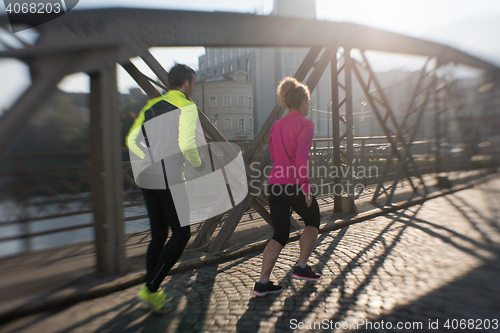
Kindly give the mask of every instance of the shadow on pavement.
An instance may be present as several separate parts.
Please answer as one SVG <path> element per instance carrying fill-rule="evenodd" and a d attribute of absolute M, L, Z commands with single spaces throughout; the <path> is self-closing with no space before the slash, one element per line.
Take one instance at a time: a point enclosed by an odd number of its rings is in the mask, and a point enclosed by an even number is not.
<path fill-rule="evenodd" d="M 177 274 L 171 276 L 170 280 L 162 286 L 166 291 L 175 295 L 175 297 L 171 304 L 175 307 L 173 311 L 162 316 L 140 309 L 134 299 L 130 301 L 128 306 L 124 305 L 119 314 L 109 320 L 105 324 L 100 327 L 94 332 L 139 332 L 202 332 L 209 309 L 218 305 L 213 296 L 217 276 L 223 272 L 228 270 L 242 263 L 255 255 L 238 258 L 232 263 L 221 268 L 221 264 L 212 264 L 201 267 L 192 272 Z M 78 323 L 75 327 L 82 325 L 84 323 Z"/>
<path fill-rule="evenodd" d="M 500 318 L 498 310 L 500 306 L 500 285 L 498 281 L 500 270 L 500 260 L 498 259 L 488 261 L 468 274 L 421 298 L 409 305 L 395 309 L 389 314 L 373 320 L 371 324 L 358 332 L 379 332 L 383 329 L 380 323 L 384 322 L 386 331 L 395 332 L 498 332 L 500 328 Z M 408 325 L 403 329 L 396 329 L 398 325 Z"/>
<path fill-rule="evenodd" d="M 481 260 L 481 265 L 440 288 L 435 290 L 406 306 L 401 306 L 365 325 L 359 332 L 376 332 L 384 329 L 393 332 L 449 332 L 453 331 L 466 332 L 478 331 L 485 332 L 500 332 L 500 285 L 497 280 L 500 273 L 500 246 L 493 236 L 497 236 L 500 231 L 499 212 L 498 205 L 500 196 L 497 191 L 491 188 L 489 184 L 483 184 L 479 187 L 487 209 L 492 213 L 490 218 L 457 194 L 449 195 L 443 198 L 457 210 L 480 236 L 481 240 L 473 239 L 469 234 L 462 234 L 453 230 L 454 226 L 444 227 L 432 222 L 414 217 L 407 223 L 435 237 L 463 252 L 475 257 Z M 445 237 L 430 229 L 445 231 L 453 237 Z M 483 228 L 485 224 L 492 228 L 488 231 Z M 475 249 L 471 249 L 468 245 L 473 245 Z M 397 329 L 400 324 L 403 329 Z M 461 244 L 451 238 L 457 239 Z M 400 216 L 406 215 L 399 212 Z"/>
<path fill-rule="evenodd" d="M 246 307 L 247 309 L 237 322 L 237 332 L 254 332 L 258 331 L 257 325 L 270 319 L 276 317 L 275 312 L 272 306 L 281 294 L 271 294 L 264 297 L 257 297 L 255 296 L 250 299 Z M 293 270 L 293 263 L 289 268 L 285 275 L 278 283 L 284 287 L 284 291 L 289 286 L 293 287 L 291 275 Z M 283 314 L 287 314 L 294 310 L 294 302 L 293 297 L 288 297 L 283 307 Z M 347 230 L 347 228 L 340 231 L 333 241 L 330 244 L 328 250 L 333 252 L 336 246 L 340 241 Z M 316 286 L 313 282 L 308 284 L 304 284 L 302 290 L 296 291 L 304 294 L 310 294 L 316 292 Z M 316 266 L 316 270 L 321 272 L 325 266 L 325 262 L 320 262 L 320 264 Z M 316 242 L 320 242 L 325 239 L 329 234 L 321 234 Z M 276 326 L 281 326 L 284 321 L 285 315 L 278 319 Z M 283 260 L 282 256 L 279 256 L 278 261 Z M 314 249 L 312 253 L 316 253 Z M 277 266 L 273 269 L 276 270 Z M 296 259 L 298 261 L 298 255 Z"/>
<path fill-rule="evenodd" d="M 340 293 L 340 297 L 338 301 L 341 307 L 337 313 L 342 313 L 347 310 L 375 274 L 387 254 L 392 250 L 399 240 L 405 228 L 400 228 L 397 235 L 390 244 L 386 244 L 383 235 L 391 229 L 393 223 L 390 223 L 378 236 L 375 240 L 359 252 L 340 272 L 337 277 L 325 290 L 318 292 L 316 284 L 306 282 L 296 287 L 292 285 L 294 292 L 285 299 L 281 314 L 276 323 L 276 331 L 286 330 L 290 330 L 290 320 L 294 318 L 298 322 L 304 321 L 311 313 L 315 312 L 316 308 L 323 303 L 327 302 L 332 290 L 338 288 Z M 273 298 L 265 297 L 261 299 L 254 298 L 249 301 L 247 310 L 237 323 L 237 332 L 253 332 L 257 330 L 256 325 L 256 319 L 261 318 L 261 322 L 276 316 L 275 311 L 270 307 L 279 296 L 275 294 Z M 383 243 L 385 249 L 385 255 L 381 255 L 375 259 L 375 262 L 366 278 L 356 290 L 351 294 L 345 293 L 345 276 L 356 266 L 358 262 L 364 260 L 364 255 L 379 242 Z M 320 262 L 316 267 L 317 271 L 322 271 L 326 267 L 326 263 L 331 259 L 331 255 L 346 233 L 349 227 L 340 230 L 338 234 L 334 237 L 326 250 L 321 255 L 315 250 L 312 252 L 319 257 Z M 280 283 L 290 282 L 291 267 L 287 275 Z M 329 237 L 328 234 L 322 234 L 319 241 L 323 238 Z M 314 295 L 311 300 L 312 293 Z"/>

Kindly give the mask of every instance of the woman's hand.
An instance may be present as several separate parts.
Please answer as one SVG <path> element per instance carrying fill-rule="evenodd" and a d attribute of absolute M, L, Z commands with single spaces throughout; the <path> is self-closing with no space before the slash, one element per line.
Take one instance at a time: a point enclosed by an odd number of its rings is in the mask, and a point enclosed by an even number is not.
<path fill-rule="evenodd" d="M 306 193 L 305 198 L 307 206 L 308 207 L 310 207 L 312 202 L 312 193 L 310 192 L 308 193 Z"/>

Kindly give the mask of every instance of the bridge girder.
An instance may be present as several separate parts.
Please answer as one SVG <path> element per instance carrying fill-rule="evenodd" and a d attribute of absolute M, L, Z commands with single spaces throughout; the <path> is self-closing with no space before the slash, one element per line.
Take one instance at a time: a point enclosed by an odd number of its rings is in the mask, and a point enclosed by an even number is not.
<path fill-rule="evenodd" d="M 320 21 L 305 19 L 222 12 L 205 12 L 166 10 L 119 8 L 79 10 L 69 12 L 57 19 L 36 27 L 41 35 L 35 46 L 29 46 L 22 49 L 12 49 L 0 52 L 0 57 L 9 57 L 26 60 L 45 55 L 111 47 L 122 47 L 122 53 L 117 56 L 117 62 L 133 55 L 141 55 L 145 49 L 153 47 L 183 46 L 234 47 L 308 47 L 317 46 L 326 47 L 334 37 L 340 34 L 339 45 L 350 48 L 437 57 L 444 63 L 454 62 L 491 71 L 499 71 L 497 67 L 483 60 L 456 49 L 437 43 L 352 23 Z M 0 25 L 6 26 L 9 22 L 7 16 L 0 16 Z M 17 21 L 24 21 L 21 14 Z M 29 17 L 25 16 L 28 24 Z"/>

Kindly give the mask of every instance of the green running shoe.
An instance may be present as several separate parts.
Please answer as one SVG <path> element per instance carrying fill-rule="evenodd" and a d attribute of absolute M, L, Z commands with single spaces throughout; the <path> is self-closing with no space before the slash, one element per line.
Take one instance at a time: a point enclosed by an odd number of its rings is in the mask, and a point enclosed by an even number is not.
<path fill-rule="evenodd" d="M 155 312 L 163 314 L 168 312 L 172 310 L 172 306 L 169 304 L 165 304 L 173 299 L 173 296 L 168 297 L 168 301 L 165 292 L 161 289 L 155 292 L 151 292 L 147 286 L 148 285 L 144 285 L 139 291 L 136 295 L 136 298 L 145 303 L 149 305 Z"/>

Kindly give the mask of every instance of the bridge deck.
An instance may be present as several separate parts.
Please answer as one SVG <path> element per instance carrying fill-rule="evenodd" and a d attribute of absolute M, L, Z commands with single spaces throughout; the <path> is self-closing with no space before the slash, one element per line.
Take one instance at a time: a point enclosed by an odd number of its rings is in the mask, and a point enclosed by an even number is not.
<path fill-rule="evenodd" d="M 182 328 L 203 327 L 207 330 L 221 331 L 236 325 L 243 329 L 258 317 L 262 328 L 287 326 L 285 320 L 311 321 L 325 318 L 334 320 L 395 318 L 400 321 L 417 318 L 427 326 L 427 319 L 463 318 L 468 313 L 471 318 L 493 319 L 493 300 L 498 303 L 499 287 L 494 284 L 499 272 L 500 216 L 497 208 L 500 202 L 500 178 L 496 177 L 479 186 L 425 202 L 422 206 L 416 206 L 340 230 L 321 234 L 311 261 L 324 276 L 317 285 L 292 281 L 288 273 L 298 254 L 298 242 L 293 242 L 286 248 L 274 272 L 274 278 L 286 287 L 283 293 L 264 302 L 250 296 L 251 287 L 258 275 L 261 251 L 242 258 L 204 266 L 194 271 L 188 270 L 167 278 L 164 285 L 178 295 L 176 314 L 162 318 L 151 317 L 128 301 L 139 288 L 133 287 L 102 298 L 81 303 L 59 312 L 48 312 L 20 319 L 9 324 L 6 330 L 40 331 L 49 332 L 70 329 L 88 331 L 109 328 L 121 331 L 128 327 L 133 330 L 154 325 L 169 331 L 176 325 Z M 1 279 L 1 314 L 30 302 L 42 302 L 51 296 L 111 280 L 93 272 L 95 262 L 92 243 L 69 246 L 23 255 L 0 261 Z M 262 221 L 251 222 L 252 213 L 248 213 L 235 234 L 232 246 L 245 239 L 250 242 L 269 237 L 272 230 Z M 147 233 L 139 232 L 128 236 L 127 252 L 133 271 L 141 270 L 148 239 Z M 331 218 L 329 199 L 321 198 L 320 203 L 324 220 Z M 455 174 L 454 184 L 480 176 L 477 172 Z M 370 195 L 358 199 L 360 211 L 375 207 L 368 203 Z M 183 262 L 200 255 L 200 250 L 188 250 L 183 257 Z M 409 196 L 409 186 L 398 189 L 398 195 L 403 198 Z"/>

